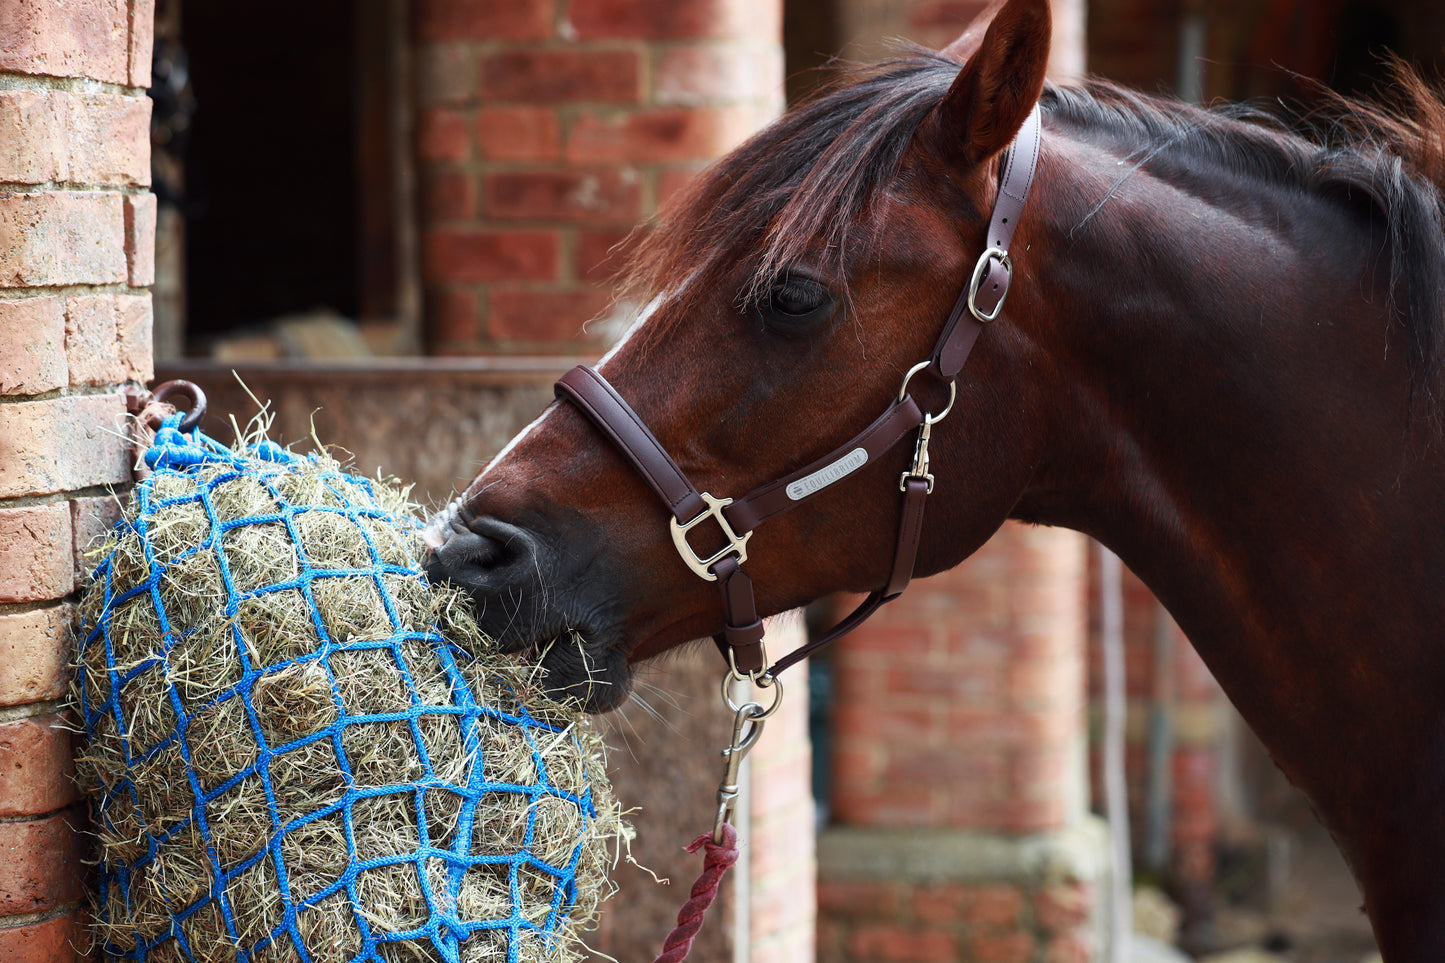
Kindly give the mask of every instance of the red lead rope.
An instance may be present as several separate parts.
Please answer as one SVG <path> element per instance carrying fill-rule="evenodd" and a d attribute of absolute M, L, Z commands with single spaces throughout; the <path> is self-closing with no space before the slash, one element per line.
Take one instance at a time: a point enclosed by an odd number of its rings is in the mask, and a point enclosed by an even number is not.
<path fill-rule="evenodd" d="M 712 833 L 705 833 L 697 837 L 685 850 L 695 854 L 700 848 L 705 851 L 703 871 L 691 888 L 690 897 L 678 913 L 677 924 L 665 939 L 662 952 L 652 963 L 680 963 L 688 956 L 695 938 L 701 927 L 707 910 L 716 899 L 723 876 L 737 862 L 739 855 L 737 831 L 730 823 L 722 823 L 721 842 L 714 842 Z"/>

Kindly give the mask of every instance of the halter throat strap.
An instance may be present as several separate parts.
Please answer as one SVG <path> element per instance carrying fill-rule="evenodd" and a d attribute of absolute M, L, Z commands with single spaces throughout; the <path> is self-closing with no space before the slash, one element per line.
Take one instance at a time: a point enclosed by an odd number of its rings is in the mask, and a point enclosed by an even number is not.
<path fill-rule="evenodd" d="M 618 449 L 669 509 L 673 540 L 684 563 L 704 580 L 719 582 L 726 629 L 715 638 L 735 676 L 767 679 L 852 630 L 884 603 L 900 595 L 911 579 L 921 537 L 924 504 L 935 483 L 928 469 L 928 441 L 932 425 L 949 412 L 956 379 L 984 326 L 1000 314 L 1014 275 L 1009 248 L 1034 179 L 1041 140 L 1040 109 L 1035 105 L 1005 156 L 985 248 L 950 313 L 930 358 L 908 375 L 925 369 L 950 388 L 949 408 L 938 414 L 925 414 L 904 383 L 897 399 L 868 428 L 835 450 L 799 470 L 736 499 L 718 498 L 698 490 L 628 403 L 600 373 L 582 364 L 568 371 L 555 385 L 556 396 L 575 405 Z M 767 667 L 762 624 L 756 606 L 751 580 L 743 570 L 749 537 L 759 524 L 793 507 L 882 456 L 906 436 L 918 432 L 912 465 L 898 482 L 904 500 L 888 580 L 837 626 Z M 712 518 L 726 541 L 724 549 L 704 558 L 688 539 L 691 531 Z"/>

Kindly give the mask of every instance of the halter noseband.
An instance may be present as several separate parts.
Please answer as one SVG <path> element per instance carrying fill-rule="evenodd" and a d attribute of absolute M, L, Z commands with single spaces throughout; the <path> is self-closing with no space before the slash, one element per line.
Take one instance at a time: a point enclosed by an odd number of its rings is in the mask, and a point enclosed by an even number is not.
<path fill-rule="evenodd" d="M 924 502 L 935 486 L 927 452 L 932 426 L 951 411 L 958 375 L 985 324 L 999 315 L 1013 276 L 1008 249 L 1034 178 L 1041 137 L 1040 113 L 1036 104 L 1007 152 L 984 249 L 929 358 L 910 369 L 895 401 L 865 431 L 808 466 L 733 500 L 698 491 L 634 411 L 601 374 L 582 364 L 568 371 L 554 386 L 557 397 L 572 402 L 622 453 L 669 508 L 672 537 L 683 562 L 703 579 L 720 583 L 726 628 L 714 639 L 728 660 L 733 677 L 766 683 L 784 669 L 857 627 L 882 604 L 899 596 L 910 581 L 921 536 Z M 903 508 L 889 579 L 834 628 L 767 667 L 762 624 L 756 608 L 751 580 L 741 568 L 752 532 L 762 522 L 789 509 L 873 461 L 916 429 L 917 433 L 912 465 L 900 478 Z M 912 376 L 926 370 L 949 386 L 949 405 L 937 414 L 925 413 L 908 391 Z M 711 518 L 728 544 L 708 557 L 701 557 L 688 540 L 688 533 Z"/>

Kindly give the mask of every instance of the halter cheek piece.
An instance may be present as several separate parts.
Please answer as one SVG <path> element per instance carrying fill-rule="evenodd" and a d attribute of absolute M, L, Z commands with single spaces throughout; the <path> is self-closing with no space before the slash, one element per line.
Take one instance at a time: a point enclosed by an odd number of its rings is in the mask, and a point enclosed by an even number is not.
<path fill-rule="evenodd" d="M 985 248 L 952 310 L 930 358 L 910 369 L 895 401 L 869 427 L 842 446 L 792 474 L 733 500 L 698 491 L 629 405 L 600 373 L 584 365 L 573 368 L 555 384 L 556 396 L 571 402 L 622 452 L 670 510 L 672 538 L 684 563 L 703 579 L 719 583 L 727 627 L 715 639 L 728 661 L 733 677 L 765 684 L 786 668 L 857 627 L 882 604 L 900 595 L 911 579 L 921 534 L 924 504 L 934 485 L 927 454 L 932 427 L 951 411 L 958 376 L 982 328 L 1000 313 L 1013 276 L 1008 249 L 1033 181 L 1041 139 L 1039 109 L 1036 104 L 1007 152 Z M 831 630 L 767 667 L 762 624 L 757 612 L 751 580 L 741 567 L 747 558 L 747 544 L 754 528 L 870 463 L 916 430 L 916 443 L 911 467 L 899 479 L 904 504 L 888 582 Z M 926 370 L 949 387 L 949 405 L 936 414 L 925 413 L 908 391 L 912 377 Z M 689 532 L 712 519 L 727 543 L 720 551 L 702 558 L 688 540 Z"/>

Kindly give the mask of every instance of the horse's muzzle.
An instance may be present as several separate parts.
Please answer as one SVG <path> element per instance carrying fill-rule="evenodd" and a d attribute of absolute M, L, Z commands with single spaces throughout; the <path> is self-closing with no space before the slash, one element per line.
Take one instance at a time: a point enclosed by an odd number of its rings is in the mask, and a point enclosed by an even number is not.
<path fill-rule="evenodd" d="M 490 597 L 531 589 L 538 576 L 538 543 L 535 537 L 524 529 L 491 517 L 482 517 L 464 523 L 454 505 L 433 519 L 424 531 L 424 539 L 430 551 L 427 566 L 428 577 L 443 577 L 477 595 Z"/>
<path fill-rule="evenodd" d="M 580 700 L 586 710 L 597 712 L 613 709 L 625 699 L 631 683 L 624 650 L 606 643 L 614 634 L 600 631 L 592 610 L 574 591 L 561 598 L 545 581 L 556 565 L 544 541 L 528 529 L 485 515 L 467 519 L 454 502 L 430 521 L 422 534 L 429 553 L 424 568 L 432 583 L 449 582 L 470 594 L 479 626 L 504 652 L 525 653 L 545 670 L 543 684 L 558 698 Z"/>

